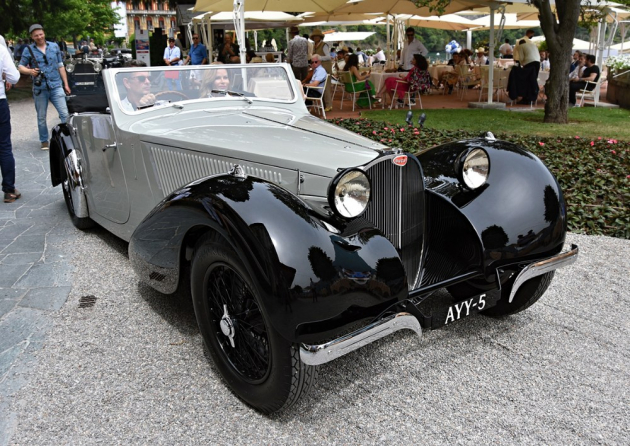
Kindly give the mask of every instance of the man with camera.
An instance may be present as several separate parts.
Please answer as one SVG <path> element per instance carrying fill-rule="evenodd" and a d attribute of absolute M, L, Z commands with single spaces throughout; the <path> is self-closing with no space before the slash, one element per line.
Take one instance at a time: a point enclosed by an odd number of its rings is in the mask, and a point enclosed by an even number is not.
<path fill-rule="evenodd" d="M 20 73 L 33 76 L 33 94 L 37 115 L 39 135 L 42 150 L 48 150 L 48 130 L 46 117 L 49 100 L 58 111 L 61 122 L 65 123 L 68 117 L 66 98 L 71 92 L 63 62 L 63 55 L 57 44 L 45 41 L 45 34 L 43 28 L 40 24 L 33 24 L 29 30 L 31 37 L 35 43 L 27 46 L 24 50 L 18 68 Z"/>

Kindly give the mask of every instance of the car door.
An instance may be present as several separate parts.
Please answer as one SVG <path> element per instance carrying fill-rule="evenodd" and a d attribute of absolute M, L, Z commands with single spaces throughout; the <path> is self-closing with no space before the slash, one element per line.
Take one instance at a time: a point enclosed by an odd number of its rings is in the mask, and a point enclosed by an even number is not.
<path fill-rule="evenodd" d="M 77 116 L 78 124 L 78 133 L 87 169 L 85 169 L 88 187 L 87 192 L 89 209 L 91 214 L 95 213 L 113 222 L 123 224 L 129 219 L 130 207 L 126 181 L 120 153 L 116 138 L 116 134 L 110 114 L 88 114 Z"/>

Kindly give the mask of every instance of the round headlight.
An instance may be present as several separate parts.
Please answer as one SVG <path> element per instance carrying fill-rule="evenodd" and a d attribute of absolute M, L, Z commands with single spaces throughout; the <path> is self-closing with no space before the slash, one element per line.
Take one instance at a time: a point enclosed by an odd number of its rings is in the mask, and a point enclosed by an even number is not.
<path fill-rule="evenodd" d="M 461 177 L 467 187 L 473 190 L 478 188 L 485 184 L 489 175 L 490 164 L 488 156 L 485 150 L 478 148 L 469 152 L 461 164 L 462 168 Z"/>
<path fill-rule="evenodd" d="M 346 218 L 353 218 L 358 216 L 363 213 L 367 206 L 370 196 L 370 184 L 368 178 L 362 171 L 356 170 L 352 170 L 343 174 L 334 187 L 331 203 L 337 213 Z"/>
<path fill-rule="evenodd" d="M 70 63 L 66 64 L 65 68 L 68 73 L 72 73 L 74 70 L 74 64 Z"/>
<path fill-rule="evenodd" d="M 102 70 L 102 66 L 99 62 L 95 62 L 93 65 L 94 71 L 97 73 L 101 71 Z"/>

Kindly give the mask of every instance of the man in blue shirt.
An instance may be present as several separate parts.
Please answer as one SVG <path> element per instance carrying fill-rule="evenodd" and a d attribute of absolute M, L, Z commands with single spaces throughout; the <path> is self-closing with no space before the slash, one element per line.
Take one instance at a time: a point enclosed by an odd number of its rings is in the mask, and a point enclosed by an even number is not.
<path fill-rule="evenodd" d="M 322 67 L 321 63 L 320 56 L 316 54 L 314 54 L 311 59 L 311 65 L 313 70 L 313 74 L 310 82 L 304 85 L 307 97 L 320 98 L 322 95 L 323 90 L 320 88 L 324 86 L 326 80 L 327 74 L 326 70 Z M 306 104 L 310 106 L 310 101 L 307 100 Z M 319 89 L 313 88 L 311 87 L 319 87 Z"/>
<path fill-rule="evenodd" d="M 186 59 L 185 64 L 200 65 L 207 64 L 208 60 L 206 47 L 200 43 L 199 37 L 196 33 L 192 37 L 193 41 L 193 45 L 191 46 Z"/>
<path fill-rule="evenodd" d="M 20 73 L 33 76 L 33 94 L 37 115 L 39 135 L 42 150 L 48 150 L 48 129 L 46 119 L 47 108 L 49 100 L 56 108 L 62 123 L 65 123 L 68 117 L 66 98 L 71 92 L 63 62 L 63 56 L 57 44 L 45 40 L 45 34 L 42 26 L 34 23 L 29 30 L 30 34 L 35 43 L 26 47 L 23 52 L 18 68 Z"/>

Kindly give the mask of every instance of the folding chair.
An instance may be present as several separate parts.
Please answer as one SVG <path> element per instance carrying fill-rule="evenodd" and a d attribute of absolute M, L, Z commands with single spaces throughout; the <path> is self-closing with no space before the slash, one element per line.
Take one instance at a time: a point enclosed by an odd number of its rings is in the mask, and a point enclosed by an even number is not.
<path fill-rule="evenodd" d="M 580 96 L 579 106 L 583 107 L 585 98 L 586 99 L 592 100 L 594 107 L 597 107 L 599 100 L 599 95 L 601 86 L 606 80 L 606 76 L 601 74 L 599 80 L 596 82 L 586 81 L 585 89 L 580 90 L 576 93 Z M 590 90 L 586 89 L 591 85 L 595 86 Z"/>
<path fill-rule="evenodd" d="M 412 90 L 408 89 L 405 93 L 403 101 L 403 108 L 406 103 L 411 110 L 411 103 L 412 97 L 415 97 L 417 93 L 418 101 L 422 110 L 423 108 L 421 97 L 419 90 Z M 402 79 L 396 79 L 396 87 L 392 93 L 392 101 L 390 105 L 390 109 L 394 108 L 393 107 L 394 103 L 398 96 L 397 92 L 398 86 L 404 84 L 408 84 L 408 82 Z"/>
<path fill-rule="evenodd" d="M 367 81 L 358 81 L 353 83 L 351 74 L 348 72 L 339 72 L 340 76 L 340 80 L 344 85 L 343 95 L 341 101 L 340 110 L 344 109 L 343 108 L 343 103 L 346 93 L 352 96 L 353 110 L 354 112 L 355 108 L 356 97 L 362 93 L 367 90 L 362 90 L 356 91 L 355 85 L 363 84 Z M 369 107 L 371 110 L 371 100 L 370 95 L 368 90 L 366 93 L 368 99 Z"/>
<path fill-rule="evenodd" d="M 308 86 L 305 91 L 306 97 L 305 101 L 311 101 L 310 105 L 306 105 L 308 109 L 316 109 L 321 110 L 320 115 L 326 120 L 326 113 L 324 104 L 323 99 L 325 89 L 329 79 L 331 75 L 327 75 L 325 80 L 323 84 L 319 84 L 322 86 Z M 322 95 L 318 97 L 309 97 L 308 94 L 310 90 L 319 91 Z"/>

